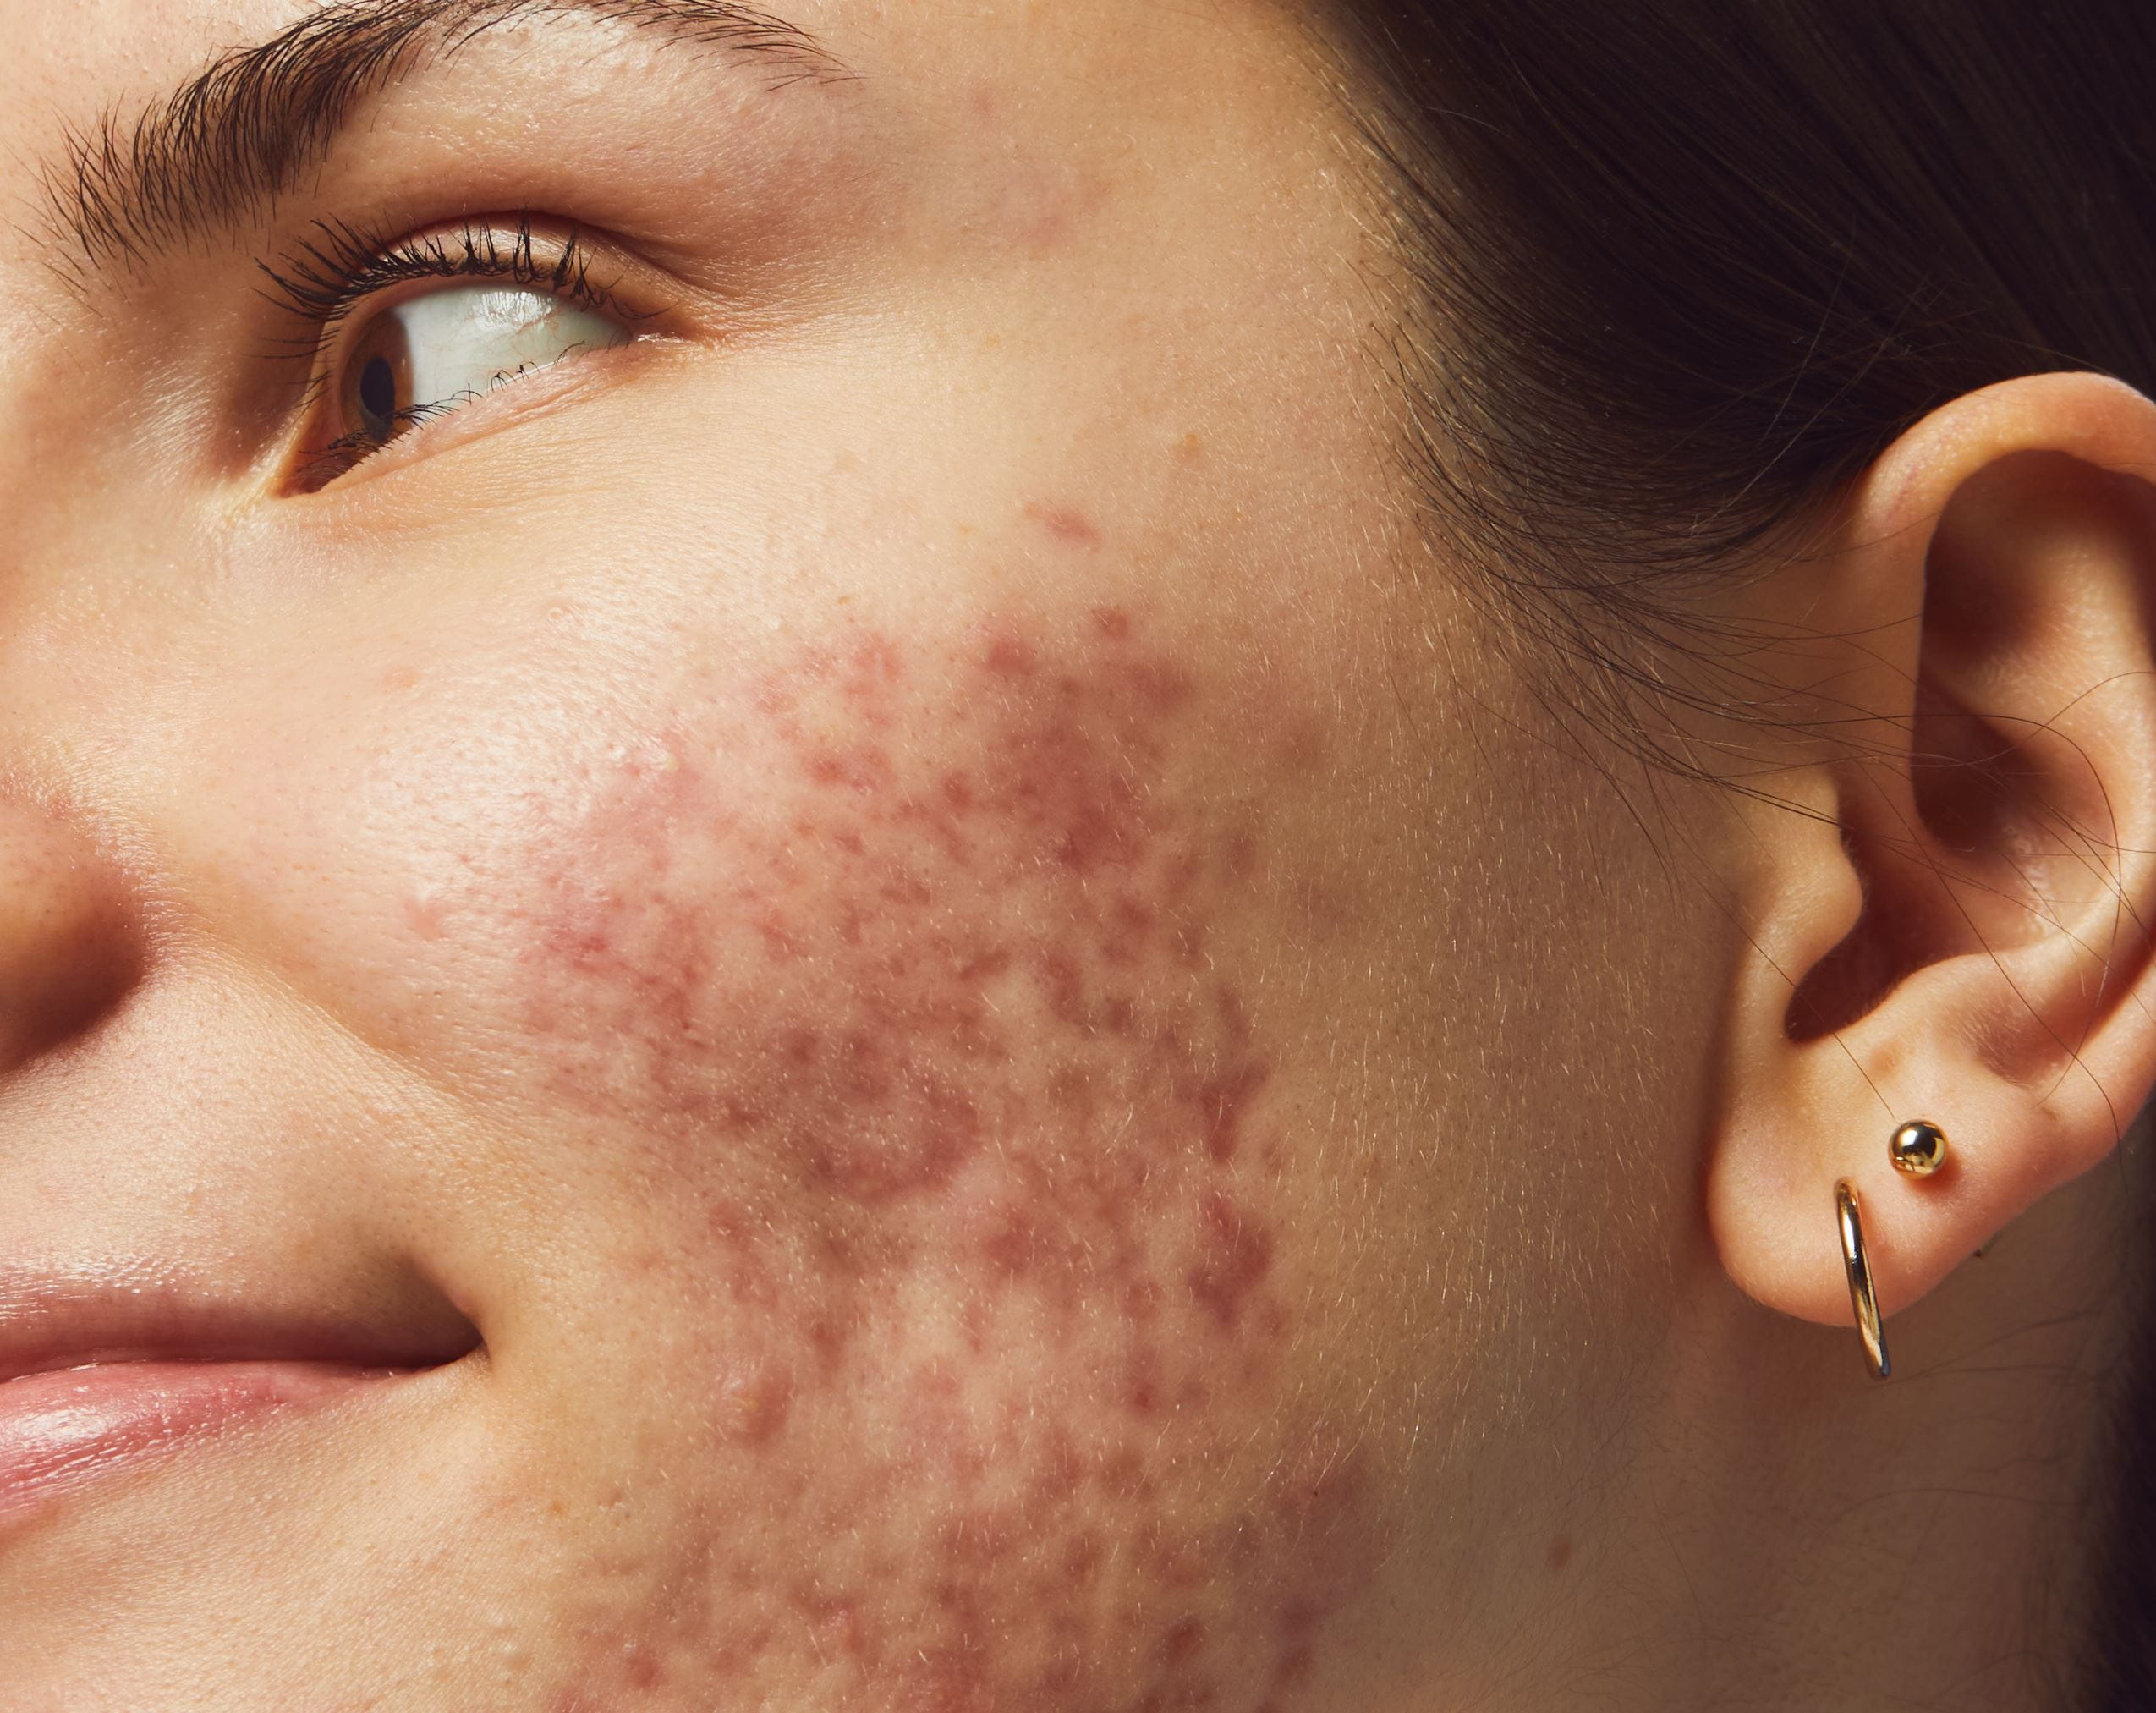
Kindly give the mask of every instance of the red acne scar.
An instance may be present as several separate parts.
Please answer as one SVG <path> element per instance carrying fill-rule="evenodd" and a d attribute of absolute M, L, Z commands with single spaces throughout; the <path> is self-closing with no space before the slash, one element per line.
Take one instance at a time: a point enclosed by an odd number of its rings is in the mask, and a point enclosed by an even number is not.
<path fill-rule="evenodd" d="M 1319 1657 L 1326 1619 L 1356 1588 L 1355 1467 L 1289 1385 L 1310 1295 L 1288 1189 L 1303 1149 L 1275 1097 L 1297 1079 L 1258 997 L 1271 989 L 1234 951 L 1285 932 L 1266 873 L 1276 739 L 1305 710 L 1254 731 L 1194 657 L 1155 641 L 1142 614 L 1080 607 L 1056 628 L 1007 619 L 924 644 L 848 629 L 776 661 L 673 685 L 637 739 L 611 751 L 535 860 L 526 919 L 524 1020 L 547 1100 L 667 1188 L 657 1217 L 678 1220 L 683 1266 L 714 1330 L 698 1381 L 704 1438 L 679 1481 L 718 1483 L 668 1579 L 670 1617 L 643 1628 L 672 1685 L 727 1684 L 711 1704 L 798 1705 L 804 1683 L 837 1705 L 1068 1712 L 1292 1705 Z M 1221 802 L 1222 723 L 1234 714 L 1237 797 Z M 610 1663 L 595 1681 L 627 1694 L 627 1676 Z"/>
<path fill-rule="evenodd" d="M 793 1400 L 793 1383 L 790 1372 L 781 1364 L 762 1364 L 743 1372 L 730 1372 L 722 1379 L 718 1395 L 717 1428 L 722 1438 L 735 1444 L 760 1448 L 769 1445 L 785 1425 Z"/>
<path fill-rule="evenodd" d="M 1032 678 L 1039 669 L 1038 656 L 1034 649 L 1025 642 L 1007 636 L 996 638 L 989 646 L 984 662 L 986 671 L 996 678 L 1012 680 Z"/>
<path fill-rule="evenodd" d="M 1208 1191 L 1201 1200 L 1200 1246 L 1188 1277 L 1192 1295 L 1222 1326 L 1232 1326 L 1251 1293 L 1265 1277 L 1272 1263 L 1273 1243 L 1269 1233 L 1248 1222 L 1227 1194 Z"/>
<path fill-rule="evenodd" d="M 1024 508 L 1024 516 L 1058 542 L 1076 547 L 1092 548 L 1100 546 L 1103 539 L 1099 529 L 1083 513 L 1074 508 L 1032 502 Z"/>

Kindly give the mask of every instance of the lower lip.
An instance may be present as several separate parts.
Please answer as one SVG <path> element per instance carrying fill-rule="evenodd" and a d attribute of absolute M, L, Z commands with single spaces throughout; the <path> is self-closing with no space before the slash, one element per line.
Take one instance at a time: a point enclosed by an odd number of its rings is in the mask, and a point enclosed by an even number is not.
<path fill-rule="evenodd" d="M 392 1377 L 394 1371 L 304 1362 L 128 1362 L 34 1374 L 0 1381 L 0 1526 L 16 1522 L 76 1488 L 203 1442 L 230 1428 L 278 1414 L 318 1407 Z"/>

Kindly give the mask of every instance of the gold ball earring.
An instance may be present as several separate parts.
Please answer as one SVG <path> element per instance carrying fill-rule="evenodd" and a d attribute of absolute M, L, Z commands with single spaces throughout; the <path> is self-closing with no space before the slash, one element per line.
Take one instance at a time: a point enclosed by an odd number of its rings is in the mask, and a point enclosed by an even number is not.
<path fill-rule="evenodd" d="M 1906 1175 L 1920 1178 L 1934 1175 L 1945 1162 L 1949 1150 L 1945 1132 L 1932 1121 L 1919 1119 L 1901 1123 L 1894 1132 L 1890 1141 L 1890 1156 L 1895 1169 Z"/>

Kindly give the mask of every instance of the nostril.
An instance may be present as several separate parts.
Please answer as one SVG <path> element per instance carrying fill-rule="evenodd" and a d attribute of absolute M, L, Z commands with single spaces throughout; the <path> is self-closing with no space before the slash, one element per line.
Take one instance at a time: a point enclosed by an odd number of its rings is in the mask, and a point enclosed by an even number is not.
<path fill-rule="evenodd" d="M 119 1005 L 141 975 L 142 945 L 138 910 L 125 880 L 77 827 L 62 817 L 30 805 L 0 804 L 0 1073 L 87 1033 Z"/>

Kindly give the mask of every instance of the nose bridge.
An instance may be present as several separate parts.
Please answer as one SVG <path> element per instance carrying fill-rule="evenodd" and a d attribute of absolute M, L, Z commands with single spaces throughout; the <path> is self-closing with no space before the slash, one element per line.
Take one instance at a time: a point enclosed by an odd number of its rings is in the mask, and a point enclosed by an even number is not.
<path fill-rule="evenodd" d="M 147 955 L 145 833 L 134 820 L 154 781 L 170 780 L 173 756 L 163 747 L 185 727 L 154 712 L 167 677 L 159 669 L 189 633 L 176 620 L 170 567 L 189 557 L 196 541 L 185 489 L 132 458 L 150 386 L 134 365 L 140 345 L 68 283 L 51 254 L 24 226 L 0 222 L 0 1079 L 84 1038 L 120 1007 L 142 980 Z M 0 193 L 0 206 L 14 211 L 28 194 L 18 184 Z"/>
<path fill-rule="evenodd" d="M 0 312 L 0 1076 L 81 1035 L 114 1008 L 139 978 L 140 915 L 123 876 L 69 793 L 40 788 L 36 775 L 56 760 L 51 689 L 61 677 L 37 610 L 47 604 L 56 520 L 82 498 L 40 479 L 40 464 L 50 463 L 57 427 L 49 409 L 66 357 L 52 349 L 58 332 L 23 279 L 24 261 L 10 245 L 0 283 L 16 287 Z"/>

